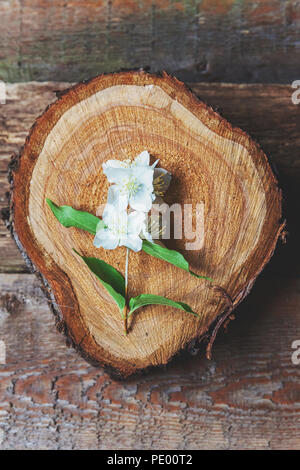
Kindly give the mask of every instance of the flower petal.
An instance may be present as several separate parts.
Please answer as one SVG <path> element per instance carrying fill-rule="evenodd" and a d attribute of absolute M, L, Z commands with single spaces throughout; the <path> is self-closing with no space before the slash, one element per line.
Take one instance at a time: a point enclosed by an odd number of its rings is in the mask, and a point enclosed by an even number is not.
<path fill-rule="evenodd" d="M 127 234 L 129 235 L 134 234 L 139 235 L 145 222 L 145 214 L 146 213 L 142 212 L 133 211 L 128 215 L 127 228 Z"/>
<path fill-rule="evenodd" d="M 123 245 L 132 250 L 136 252 L 141 250 L 142 248 L 142 239 L 137 235 L 129 235 L 126 237 L 122 237 L 120 240 L 120 245 Z"/>
<path fill-rule="evenodd" d="M 109 229 L 116 234 L 119 233 L 127 233 L 127 219 L 128 215 L 126 211 L 126 210 L 119 211 L 114 205 L 109 205 L 107 204 L 105 209 L 104 214 L 102 219 Z"/>
<path fill-rule="evenodd" d="M 102 247 L 105 249 L 114 249 L 119 245 L 119 241 L 118 239 L 113 232 L 108 229 L 102 229 L 97 232 L 93 243 L 97 248 Z"/>
<path fill-rule="evenodd" d="M 134 167 L 136 168 L 132 168 L 132 177 L 136 178 L 140 184 L 142 184 L 149 188 L 149 190 L 153 191 L 153 180 L 154 170 L 150 167 Z"/>
<path fill-rule="evenodd" d="M 152 203 L 152 192 L 144 185 L 142 185 L 135 195 L 129 198 L 129 204 L 131 208 L 139 212 L 147 212 L 151 209 Z"/>
<path fill-rule="evenodd" d="M 149 166 L 150 160 L 150 156 L 148 151 L 146 149 L 145 151 L 141 152 L 135 159 L 132 165 L 134 166 L 138 166 L 142 167 Z"/>
<path fill-rule="evenodd" d="M 125 191 L 120 191 L 119 187 L 116 185 L 111 185 L 108 190 L 107 205 L 108 206 L 113 206 L 116 210 L 118 212 L 122 211 L 126 209 L 128 205 L 128 195 Z M 104 217 L 106 212 L 106 208 L 105 207 L 103 214 Z"/>
<path fill-rule="evenodd" d="M 116 210 L 115 206 L 108 203 L 107 203 L 105 207 L 103 212 L 102 219 L 106 226 L 108 227 L 112 227 L 114 224 L 116 216 Z"/>
<path fill-rule="evenodd" d="M 124 168 L 124 161 L 118 160 L 108 160 L 102 164 L 103 170 L 104 170 L 108 168 Z"/>
<path fill-rule="evenodd" d="M 128 181 L 131 175 L 131 169 L 129 168 L 119 168 L 107 167 L 103 169 L 103 171 L 107 178 L 110 183 L 123 184 L 124 182 Z"/>

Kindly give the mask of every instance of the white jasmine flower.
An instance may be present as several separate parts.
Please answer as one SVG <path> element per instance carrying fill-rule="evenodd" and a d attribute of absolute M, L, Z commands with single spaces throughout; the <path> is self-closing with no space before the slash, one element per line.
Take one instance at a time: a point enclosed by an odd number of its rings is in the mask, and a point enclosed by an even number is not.
<path fill-rule="evenodd" d="M 136 252 L 141 250 L 142 246 L 142 240 L 140 237 L 140 233 L 145 231 L 145 213 L 134 211 L 128 214 L 125 210 L 121 211 L 118 211 L 115 206 L 108 204 L 105 209 L 103 215 L 103 220 L 106 226 L 105 228 L 101 228 L 98 230 L 94 239 L 94 244 L 97 248 L 102 247 L 105 249 L 114 249 L 118 246 L 125 246 Z"/>
<path fill-rule="evenodd" d="M 145 150 L 138 155 L 134 160 L 109 160 L 103 164 L 104 173 L 112 184 L 108 190 L 107 204 L 103 213 L 103 221 L 107 227 L 98 229 L 94 241 L 94 246 L 109 249 L 114 249 L 118 246 L 123 245 L 136 251 L 140 250 L 142 246 L 142 239 L 152 241 L 161 237 L 163 231 L 161 214 L 157 213 L 152 203 L 164 206 L 162 197 L 168 188 L 171 180 L 171 174 L 162 168 L 155 168 L 158 160 L 150 167 L 150 157 L 149 152 Z M 146 215 L 152 209 L 153 214 Z M 127 214 L 128 203 L 130 208 Z"/>
<path fill-rule="evenodd" d="M 157 162 L 150 166 L 150 154 L 146 151 L 141 152 L 132 163 L 130 160 L 121 161 L 115 160 L 109 160 L 103 164 L 104 173 L 107 177 L 109 182 L 114 184 L 109 188 L 108 201 L 120 210 L 125 210 L 128 204 L 134 210 L 142 212 L 147 212 L 151 209 L 152 203 L 155 197 L 153 185 L 154 167 Z"/>

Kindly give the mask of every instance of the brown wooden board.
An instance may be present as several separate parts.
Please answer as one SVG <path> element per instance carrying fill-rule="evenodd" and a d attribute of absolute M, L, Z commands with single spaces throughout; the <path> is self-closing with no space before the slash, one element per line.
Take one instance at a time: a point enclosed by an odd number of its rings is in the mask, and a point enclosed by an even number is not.
<path fill-rule="evenodd" d="M 0 19 L 1 23 L 0 38 L 1 49 L 0 64 L 0 79 L 5 81 L 52 80 L 79 81 L 101 73 L 114 71 L 122 68 L 149 67 L 153 73 L 163 69 L 183 80 L 197 81 L 289 83 L 300 78 L 299 57 L 300 6 L 298 1 L 285 0 L 88 0 L 7 0 L 0 2 Z"/>
<path fill-rule="evenodd" d="M 1 296 L 0 312 L 1 326 L 0 340 L 5 340 L 7 351 L 7 365 L 0 365 L 0 428 L 2 432 L 2 449 L 253 449 L 299 449 L 300 445 L 300 367 L 291 363 L 292 342 L 300 338 L 299 279 L 259 279 L 251 294 L 240 307 L 236 320 L 230 324 L 227 334 L 218 335 L 212 361 L 205 360 L 202 350 L 200 355 L 185 355 L 175 360 L 165 368 L 156 370 L 144 376 L 132 378 L 125 382 L 116 382 L 101 370 L 93 367 L 80 358 L 72 348 L 66 348 L 63 337 L 55 331 L 52 314 L 34 276 L 27 274 L 0 274 Z"/>
<path fill-rule="evenodd" d="M 173 449 L 214 448 L 299 448 L 299 367 L 291 362 L 291 343 L 300 338 L 300 329 L 298 284 L 299 264 L 299 146 L 297 132 L 299 108 L 291 103 L 291 86 L 193 84 L 193 88 L 204 101 L 220 107 L 224 115 L 234 124 L 242 127 L 258 139 L 264 150 L 277 164 L 287 205 L 289 234 L 287 244 L 279 247 L 272 261 L 254 287 L 251 294 L 237 310 L 237 319 L 230 324 L 228 334 L 217 337 L 212 361 L 205 360 L 203 355 L 178 358 L 165 368 L 122 384 L 111 379 L 102 371 L 88 365 L 71 349 L 66 349 L 63 337 L 55 332 L 53 316 L 34 276 L 22 273 L 26 268 L 5 227 L 1 223 L 1 279 L 1 322 L 0 339 L 7 343 L 7 365 L 1 365 L 0 395 L 1 427 L 4 431 L 3 448 L 168 448 Z M 67 88 L 68 84 L 46 84 L 14 84 L 8 87 L 8 103 L 0 107 L 1 127 L 1 206 L 5 208 L 6 176 L 6 169 L 11 151 L 18 152 L 33 121 L 55 97 L 53 90 Z"/>

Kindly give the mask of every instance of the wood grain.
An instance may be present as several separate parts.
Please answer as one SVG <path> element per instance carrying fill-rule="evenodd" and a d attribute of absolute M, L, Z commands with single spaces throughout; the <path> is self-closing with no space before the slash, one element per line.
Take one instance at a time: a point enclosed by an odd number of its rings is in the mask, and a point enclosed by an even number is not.
<path fill-rule="evenodd" d="M 102 75 L 72 88 L 45 111 L 32 128 L 23 150 L 12 171 L 12 187 L 10 219 L 12 233 L 30 261 L 46 280 L 56 301 L 64 306 L 57 309 L 57 317 L 64 322 L 66 333 L 83 356 L 125 377 L 148 367 L 164 364 L 191 342 L 206 335 L 215 321 L 223 322 L 223 314 L 233 310 L 250 291 L 255 280 L 271 257 L 284 226 L 281 215 L 281 192 L 265 154 L 241 129 L 235 128 L 192 94 L 181 82 L 165 73 L 160 76 L 139 71 Z M 187 223 L 177 221 L 184 229 L 184 235 L 177 239 L 166 240 L 167 246 L 183 253 L 195 273 L 213 278 L 213 283 L 199 279 L 143 253 L 131 253 L 130 262 L 128 298 L 150 292 L 187 303 L 198 314 L 197 318 L 164 306 L 150 305 L 130 318 L 129 335 L 124 335 L 121 330 L 122 319 L 119 310 L 105 289 L 73 250 L 90 257 L 99 257 L 122 272 L 125 261 L 125 248 L 120 246 L 115 250 L 98 250 L 93 245 L 93 236 L 75 229 L 65 230 L 54 217 L 46 202 L 47 197 L 59 205 L 66 205 L 95 214 L 99 206 L 106 203 L 108 184 L 101 169 L 104 161 L 116 158 L 121 160 L 132 159 L 146 148 L 151 153 L 152 159 L 172 173 L 172 181 L 166 199 L 168 205 L 179 204 L 182 211 L 187 203 L 191 206 L 194 231 L 197 205 L 202 204 L 204 208 L 204 241 L 200 248 L 187 249 L 187 244 L 195 235 L 186 234 Z"/>
<path fill-rule="evenodd" d="M 300 420 L 300 366 L 291 364 L 292 341 L 300 338 L 299 279 L 261 279 L 240 308 L 238 317 L 231 325 L 228 333 L 217 338 L 212 362 L 200 356 L 185 356 L 164 368 L 156 370 L 143 377 L 134 378 L 123 383 L 113 381 L 109 376 L 80 359 L 74 351 L 65 347 L 63 337 L 55 332 L 52 315 L 34 276 L 27 274 L 1 274 L 0 278 L 1 294 L 1 337 L 7 345 L 7 365 L 0 365 L 0 429 L 5 430 L 1 449 L 180 449 L 300 449 Z M 19 302 L 19 308 L 11 307 L 8 299 L 15 304 Z"/>
<path fill-rule="evenodd" d="M 0 227 L 0 284 L 1 288 L 0 317 L 0 338 L 7 344 L 7 365 L 0 365 L 0 429 L 5 431 L 1 449 L 61 449 L 158 448 L 181 449 L 205 448 L 228 449 L 300 449 L 299 419 L 300 415 L 299 380 L 300 367 L 291 363 L 291 342 L 300 339 L 299 294 L 299 227 L 300 176 L 299 165 L 300 143 L 298 131 L 300 107 L 292 104 L 290 85 L 247 85 L 191 84 L 200 98 L 219 109 L 233 124 L 243 128 L 257 139 L 276 164 L 285 196 L 289 235 L 287 244 L 278 247 L 272 261 L 255 285 L 251 294 L 237 310 L 236 320 L 230 324 L 227 334 L 220 334 L 215 343 L 213 361 L 208 361 L 201 356 L 185 356 L 143 378 L 135 378 L 126 383 L 115 382 L 104 373 L 90 366 L 71 349 L 66 347 L 63 337 L 56 332 L 52 314 L 34 276 L 25 273 L 27 267 L 1 221 Z M 67 88 L 70 84 L 58 83 L 8 85 L 7 105 L 0 105 L 0 204 L 3 209 L 7 205 L 5 195 L 8 188 L 6 173 L 11 152 L 18 152 L 34 120 L 55 97 L 54 90 Z"/>
<path fill-rule="evenodd" d="M 154 72 L 164 69 L 185 81 L 197 81 L 290 83 L 300 77 L 298 45 L 299 41 L 300 3 L 294 0 L 92 0 L 7 0 L 0 2 L 1 29 L 0 34 L 1 51 L 0 64 L 0 79 L 10 82 L 32 80 L 58 80 L 79 81 L 101 73 L 115 71 L 121 68 L 148 67 Z"/>
<path fill-rule="evenodd" d="M 242 128 L 257 140 L 276 167 L 279 173 L 279 183 L 283 190 L 285 206 L 284 211 L 288 221 L 289 243 L 283 247 L 279 247 L 277 257 L 267 269 L 270 276 L 284 274 L 297 277 L 300 273 L 300 263 L 294 263 L 295 257 L 300 260 L 300 247 L 298 241 L 300 233 L 300 222 L 298 216 L 300 196 L 300 166 L 299 162 L 300 142 L 297 127 L 300 116 L 300 106 L 292 104 L 291 95 L 294 90 L 288 85 L 255 85 L 191 84 L 192 88 L 201 99 L 219 110 L 234 125 Z M 28 84 L 7 85 L 7 105 L 0 105 L 0 206 L 3 210 L 7 205 L 7 199 L 5 195 L 9 190 L 7 178 L 7 167 L 13 152 L 18 154 L 33 122 L 56 97 L 55 91 L 68 88 L 71 84 L 63 83 L 32 83 Z M 26 272 L 26 266 L 3 224 L 0 220 L 0 242 L 6 257 L 0 257 L 0 272 Z"/>

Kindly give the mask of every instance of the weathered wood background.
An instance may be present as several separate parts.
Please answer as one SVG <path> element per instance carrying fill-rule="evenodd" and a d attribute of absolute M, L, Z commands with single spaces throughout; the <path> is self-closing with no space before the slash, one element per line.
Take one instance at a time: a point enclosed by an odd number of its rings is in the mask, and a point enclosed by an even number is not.
<path fill-rule="evenodd" d="M 184 354 L 166 367 L 122 383 L 114 381 L 104 372 L 89 365 L 72 350 L 66 347 L 64 338 L 56 332 L 52 314 L 34 275 L 30 274 L 2 222 L 0 228 L 0 340 L 6 344 L 6 364 L 0 365 L 0 449 L 249 449 L 300 449 L 300 366 L 292 363 L 292 342 L 300 339 L 300 288 L 299 272 L 300 139 L 297 130 L 300 113 L 300 106 L 292 105 L 290 85 L 231 85 L 194 83 L 192 87 L 204 101 L 220 107 L 223 113 L 233 124 L 241 126 L 256 138 L 277 166 L 285 196 L 289 235 L 287 244 L 278 246 L 275 256 L 255 285 L 250 295 L 236 312 L 237 319 L 231 323 L 227 334 L 221 333 L 215 343 L 212 362 L 204 359 L 204 350 L 197 355 Z M 66 88 L 66 83 L 29 83 L 7 86 L 7 103 L 0 106 L 0 206 L 5 209 L 7 188 L 6 173 L 10 155 L 21 147 L 33 121 L 55 97 L 54 91 Z"/>
<path fill-rule="evenodd" d="M 34 80 L 59 80 L 78 81 L 103 72 L 110 72 L 121 68 L 148 67 L 153 71 L 164 69 L 183 80 L 198 81 L 290 83 L 300 77 L 299 44 L 300 4 L 299 0 L 0 0 L 0 79 L 11 82 Z"/>

